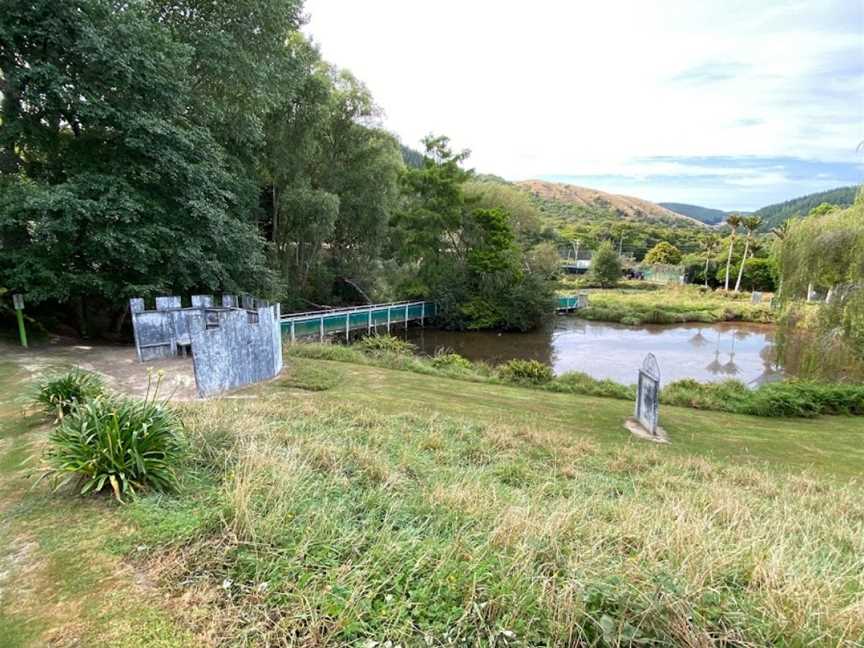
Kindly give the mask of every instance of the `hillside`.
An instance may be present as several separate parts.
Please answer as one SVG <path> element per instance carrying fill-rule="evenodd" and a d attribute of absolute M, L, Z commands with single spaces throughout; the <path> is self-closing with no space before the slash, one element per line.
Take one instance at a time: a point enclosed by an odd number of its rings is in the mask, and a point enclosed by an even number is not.
<path fill-rule="evenodd" d="M 569 204 L 579 207 L 597 208 L 612 212 L 626 219 L 642 221 L 649 221 L 671 225 L 685 225 L 703 227 L 703 223 L 696 219 L 676 212 L 649 201 L 633 197 L 614 194 L 574 185 L 537 180 L 528 180 L 515 183 L 539 199 Z"/>
<path fill-rule="evenodd" d="M 679 203 L 667 202 L 657 203 L 662 207 L 679 214 L 693 218 L 703 223 L 710 225 L 715 225 L 721 223 L 726 219 L 728 212 L 694 205 Z"/>
<path fill-rule="evenodd" d="M 754 213 L 763 219 L 761 229 L 766 231 L 781 224 L 788 219 L 806 216 L 814 208 L 823 203 L 831 204 L 844 207 L 853 204 L 859 186 L 848 186 L 817 193 L 811 194 L 780 203 L 763 207 Z"/>

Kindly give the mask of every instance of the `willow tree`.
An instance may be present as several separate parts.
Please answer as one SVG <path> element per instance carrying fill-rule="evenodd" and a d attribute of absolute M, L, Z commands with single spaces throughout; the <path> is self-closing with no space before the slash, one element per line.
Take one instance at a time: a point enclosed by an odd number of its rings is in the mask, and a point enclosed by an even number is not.
<path fill-rule="evenodd" d="M 779 295 L 784 308 L 785 329 L 806 327 L 816 347 L 811 355 L 819 366 L 828 362 L 828 351 L 835 350 L 838 357 L 847 358 L 864 370 L 864 194 L 859 193 L 856 202 L 849 208 L 811 216 L 791 223 L 784 237 L 779 256 L 779 264 L 782 287 Z M 807 317 L 800 304 L 806 301 L 810 285 L 828 294 L 827 300 Z"/>

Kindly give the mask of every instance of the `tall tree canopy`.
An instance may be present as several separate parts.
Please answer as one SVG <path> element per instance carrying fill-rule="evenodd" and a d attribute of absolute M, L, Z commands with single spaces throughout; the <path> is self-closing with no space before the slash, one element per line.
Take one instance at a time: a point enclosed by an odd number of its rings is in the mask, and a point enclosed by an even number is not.
<path fill-rule="evenodd" d="M 422 168 L 407 170 L 403 176 L 405 203 L 397 221 L 398 248 L 406 259 L 416 259 L 419 263 L 419 289 L 438 302 L 444 313 L 445 325 L 454 328 L 498 328 L 527 330 L 535 326 L 551 311 L 552 295 L 545 275 L 533 272 L 525 260 L 522 248 L 518 245 L 513 216 L 504 206 L 479 206 L 485 196 L 466 193 L 466 184 L 474 175 L 460 166 L 468 158 L 468 151 L 453 152 L 446 137 L 430 137 L 425 140 L 426 154 Z"/>
<path fill-rule="evenodd" d="M 0 68 L 3 94 L 0 151 L 4 169 L 0 193 L 0 270 L 5 285 L 26 292 L 31 301 L 50 299 L 77 303 L 82 330 L 85 298 L 100 298 L 124 310 L 119 300 L 134 294 L 150 294 L 160 291 L 216 290 L 260 287 L 268 278 L 262 242 L 248 213 L 240 209 L 242 182 L 229 168 L 224 151 L 208 129 L 196 124 L 190 113 L 194 51 L 148 15 L 143 4 L 92 0 L 58 3 L 47 0 L 9 0 L 0 16 Z"/>

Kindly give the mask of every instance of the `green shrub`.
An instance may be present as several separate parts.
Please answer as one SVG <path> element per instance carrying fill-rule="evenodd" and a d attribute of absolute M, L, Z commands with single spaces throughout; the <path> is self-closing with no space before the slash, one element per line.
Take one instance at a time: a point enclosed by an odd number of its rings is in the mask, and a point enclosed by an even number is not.
<path fill-rule="evenodd" d="M 499 377 L 508 382 L 538 384 L 543 384 L 548 383 L 553 380 L 554 376 L 552 369 L 549 366 L 535 360 L 529 360 L 515 359 L 503 364 L 498 368 Z"/>
<path fill-rule="evenodd" d="M 801 383 L 793 382 L 783 382 L 764 385 L 752 393 L 751 401 L 746 413 L 762 416 L 784 416 L 807 417 L 822 415 L 864 415 L 864 386 L 857 385 Z"/>
<path fill-rule="evenodd" d="M 407 355 L 415 353 L 416 346 L 408 342 L 392 336 L 386 335 L 374 335 L 365 337 L 352 345 L 354 347 L 365 353 L 391 353 Z"/>
<path fill-rule="evenodd" d="M 54 482 L 55 489 L 69 483 L 76 483 L 82 495 L 101 491 L 108 486 L 120 502 L 126 496 L 133 496 L 137 491 L 149 488 L 160 491 L 172 491 L 177 487 L 174 466 L 181 452 L 181 424 L 173 412 L 162 403 L 156 403 L 154 396 L 139 400 L 102 397 L 80 404 L 70 412 L 50 435 L 45 458 L 47 464 L 43 476 Z"/>
<path fill-rule="evenodd" d="M 633 386 L 627 386 L 608 379 L 599 380 L 581 372 L 568 372 L 557 377 L 544 388 L 552 391 L 606 397 L 628 400 L 635 399 L 635 390 Z"/>
<path fill-rule="evenodd" d="M 720 410 L 734 412 L 740 412 L 746 409 L 753 393 L 742 382 L 735 380 L 728 380 L 716 383 L 701 383 L 693 379 L 684 379 L 671 383 L 662 390 L 661 401 L 667 404 L 700 409 Z"/>
<path fill-rule="evenodd" d="M 460 355 L 454 352 L 438 352 L 431 360 L 432 366 L 438 369 L 449 369 L 461 371 L 467 371 L 474 367 L 471 361 Z"/>
<path fill-rule="evenodd" d="M 64 374 L 50 378 L 39 384 L 35 400 L 45 408 L 48 413 L 56 415 L 58 421 L 63 419 L 67 415 L 78 405 L 86 403 L 102 395 L 104 391 L 102 380 L 95 374 L 77 368 Z"/>
<path fill-rule="evenodd" d="M 812 417 L 822 415 L 864 415 L 864 386 L 847 384 L 821 384 L 801 382 L 781 382 L 766 384 L 752 391 L 739 381 L 731 380 L 718 383 L 700 383 L 690 378 L 674 382 L 664 388 L 661 397 L 662 402 L 673 405 L 746 414 L 767 417 Z"/>

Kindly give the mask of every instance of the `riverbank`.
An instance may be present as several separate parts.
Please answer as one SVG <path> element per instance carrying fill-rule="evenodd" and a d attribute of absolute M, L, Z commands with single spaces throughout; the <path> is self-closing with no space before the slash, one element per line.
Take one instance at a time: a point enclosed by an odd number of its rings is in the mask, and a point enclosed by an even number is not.
<path fill-rule="evenodd" d="M 165 647 L 246 643 L 340 645 L 388 640 L 396 644 L 496 641 L 498 645 L 647 642 L 690 645 L 706 640 L 757 645 L 784 643 L 851 645 L 863 634 L 860 592 L 864 487 L 856 481 L 863 458 L 861 425 L 855 419 L 765 419 L 664 407 L 660 417 L 673 442 L 665 447 L 638 441 L 622 428 L 632 404 L 611 399 L 549 393 L 517 386 L 476 383 L 373 366 L 289 357 L 281 378 L 220 399 L 179 405 L 189 443 L 177 496 L 146 496 L 120 508 L 108 498 L 85 499 L 32 486 L 18 460 L 43 446 L 45 429 L 33 415 L 22 414 L 29 388 L 25 368 L 3 365 L 0 480 L 5 519 L 0 633 L 15 646 L 34 646 L 52 642 Z"/>
<path fill-rule="evenodd" d="M 635 400 L 635 387 L 606 379 L 596 379 L 584 373 L 574 371 L 555 376 L 542 363 L 528 361 L 529 374 L 521 376 L 508 370 L 510 363 L 494 366 L 481 362 L 471 362 L 457 354 L 443 353 L 432 357 L 414 354 L 411 346 L 395 338 L 374 338 L 379 341 L 379 348 L 371 352 L 361 346 L 307 343 L 287 346 L 284 354 L 293 357 L 367 365 L 453 379 L 494 385 L 514 383 L 527 388 L 550 392 L 596 396 L 631 401 Z M 728 380 L 716 383 L 703 383 L 687 379 L 664 384 L 660 396 L 661 403 L 694 408 L 766 417 L 812 417 L 826 414 L 864 416 L 864 386 L 850 384 L 779 382 L 765 383 L 752 390 L 740 381 Z"/>
<path fill-rule="evenodd" d="M 695 286 L 669 286 L 656 289 L 633 290 L 628 288 L 603 290 L 599 289 L 588 290 L 589 306 L 579 311 L 579 316 L 589 320 L 612 322 L 633 325 L 650 323 L 663 324 L 694 322 L 711 323 L 729 321 L 771 323 L 775 322 L 775 314 L 769 303 L 770 297 L 766 296 L 761 304 L 753 304 L 749 293 L 727 293 L 720 291 L 707 291 Z"/>

